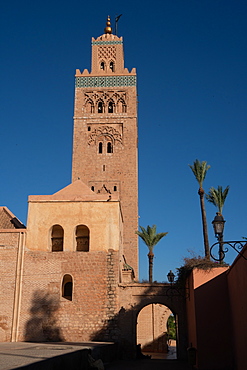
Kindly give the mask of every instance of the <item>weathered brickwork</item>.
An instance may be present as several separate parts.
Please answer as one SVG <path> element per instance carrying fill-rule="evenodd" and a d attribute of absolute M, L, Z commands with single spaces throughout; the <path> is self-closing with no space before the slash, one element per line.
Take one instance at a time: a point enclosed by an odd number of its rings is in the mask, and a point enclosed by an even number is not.
<path fill-rule="evenodd" d="M 38 341 L 55 340 L 78 341 L 86 341 L 95 339 L 108 340 L 113 336 L 108 324 L 116 314 L 117 304 L 116 306 L 117 287 L 118 253 L 113 251 L 105 252 L 75 253 L 71 252 L 51 253 L 26 251 L 25 256 L 23 279 L 22 301 L 19 331 L 19 340 L 31 340 Z M 73 279 L 73 293 L 71 301 L 62 296 L 62 282 L 64 274 L 70 274 Z"/>
<path fill-rule="evenodd" d="M 0 341 L 10 341 L 11 337 L 13 321 L 13 309 L 15 302 L 16 280 L 17 271 L 18 249 L 20 233 L 14 232 L 10 232 L 0 233 L 0 277 L 1 275 L 0 284 L 1 289 L 0 312 Z"/>
<path fill-rule="evenodd" d="M 16 248 L 18 245 L 19 237 L 19 233 L 15 232 L 7 232 L 4 231 L 0 232 L 0 250 L 4 249 L 2 248 L 12 247 Z"/>
<path fill-rule="evenodd" d="M 104 336 L 106 340 L 118 341 L 119 336 L 118 323 L 116 317 L 117 312 L 118 314 L 118 285 L 119 279 L 117 279 L 118 274 L 117 273 L 118 266 L 118 262 L 115 255 L 113 250 L 109 250 L 107 258 L 107 270 L 108 274 L 107 279 L 107 314 L 108 318 L 106 323 L 107 325 Z"/>

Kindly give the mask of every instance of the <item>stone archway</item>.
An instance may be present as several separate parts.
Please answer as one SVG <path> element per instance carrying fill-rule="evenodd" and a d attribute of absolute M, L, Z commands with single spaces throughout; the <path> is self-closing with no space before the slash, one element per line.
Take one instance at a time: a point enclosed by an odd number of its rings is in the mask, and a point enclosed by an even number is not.
<path fill-rule="evenodd" d="M 121 331 L 121 335 L 122 341 L 130 354 L 134 353 L 137 342 L 137 329 L 138 315 L 142 309 L 150 304 L 158 304 L 166 306 L 171 310 L 176 318 L 177 328 L 177 358 L 183 360 L 187 359 L 187 350 L 188 346 L 187 335 L 186 306 L 185 297 L 179 294 L 170 296 L 169 292 L 171 288 L 169 284 L 164 284 L 160 283 L 154 284 L 132 283 L 130 284 L 120 284 L 120 293 L 121 309 L 119 313 L 119 327 Z"/>

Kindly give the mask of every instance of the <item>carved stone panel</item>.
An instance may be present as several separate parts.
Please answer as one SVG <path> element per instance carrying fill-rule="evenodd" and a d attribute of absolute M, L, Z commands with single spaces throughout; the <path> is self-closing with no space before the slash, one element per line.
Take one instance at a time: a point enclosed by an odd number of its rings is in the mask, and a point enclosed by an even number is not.
<path fill-rule="evenodd" d="M 109 140 L 110 139 L 113 145 L 118 143 L 122 144 L 122 136 L 120 132 L 114 128 L 110 126 L 101 126 L 96 128 L 90 133 L 88 140 L 88 144 L 91 145 L 95 144 L 98 142 L 99 138 L 104 138 Z"/>

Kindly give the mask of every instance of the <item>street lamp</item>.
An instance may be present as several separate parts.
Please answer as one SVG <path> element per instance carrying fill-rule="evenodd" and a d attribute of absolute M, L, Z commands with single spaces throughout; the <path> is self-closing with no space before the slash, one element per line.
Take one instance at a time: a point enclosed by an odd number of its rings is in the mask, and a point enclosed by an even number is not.
<path fill-rule="evenodd" d="M 223 234 L 225 221 L 221 213 L 217 212 L 215 217 L 213 221 L 212 222 L 216 238 L 218 239 L 219 245 L 219 259 L 220 263 L 223 263 L 224 256 L 223 247 Z"/>
<path fill-rule="evenodd" d="M 173 284 L 172 283 L 174 282 L 175 276 L 173 272 L 172 271 L 171 269 L 167 275 L 167 276 L 169 283 Z"/>
<path fill-rule="evenodd" d="M 215 234 L 215 235 L 218 239 L 220 235 L 221 236 L 223 237 L 224 225 L 226 221 L 224 219 L 221 213 L 217 212 L 215 217 L 213 221 L 212 222 Z"/>
<path fill-rule="evenodd" d="M 240 256 L 246 260 L 247 260 L 247 259 L 243 254 L 243 248 L 246 247 L 246 241 L 223 241 L 223 234 L 225 221 L 221 213 L 217 212 L 215 217 L 213 221 L 212 222 L 216 238 L 218 239 L 218 242 L 213 244 L 210 249 L 210 256 L 216 261 L 220 261 L 218 262 L 222 263 L 226 253 L 229 251 L 229 247 L 230 247 L 236 251 Z M 218 258 L 214 256 L 213 250 L 218 244 L 219 246 L 219 250 L 218 254 L 219 256 Z M 223 246 L 225 246 L 224 250 Z"/>
<path fill-rule="evenodd" d="M 174 274 L 171 269 L 167 275 L 168 280 L 171 285 L 166 289 L 166 296 L 172 299 L 174 297 L 181 297 L 186 299 L 189 298 L 189 289 L 185 287 L 179 287 L 175 285 L 177 284 L 173 284 L 175 279 L 175 274 Z"/>

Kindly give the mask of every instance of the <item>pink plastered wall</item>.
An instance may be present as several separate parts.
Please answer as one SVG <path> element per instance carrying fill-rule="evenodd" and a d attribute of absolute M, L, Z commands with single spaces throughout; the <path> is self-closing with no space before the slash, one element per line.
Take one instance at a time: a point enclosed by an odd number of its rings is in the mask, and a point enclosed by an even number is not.
<path fill-rule="evenodd" d="M 193 270 L 188 280 L 190 291 L 190 295 L 187 301 L 188 333 L 189 344 L 196 348 L 197 352 L 197 361 L 196 368 L 204 370 L 217 369 L 232 370 L 233 362 L 232 334 L 230 308 L 227 284 L 227 275 L 228 268 L 218 267 L 207 271 L 196 269 Z"/>

